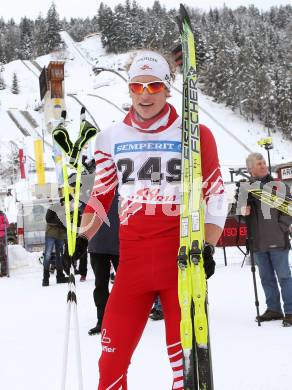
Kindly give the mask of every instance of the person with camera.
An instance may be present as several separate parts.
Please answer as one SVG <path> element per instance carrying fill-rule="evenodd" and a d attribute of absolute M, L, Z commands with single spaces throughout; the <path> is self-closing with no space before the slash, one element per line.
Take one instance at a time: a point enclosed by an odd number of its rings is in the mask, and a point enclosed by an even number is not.
<path fill-rule="evenodd" d="M 260 188 L 270 193 L 280 190 L 285 192 L 284 197 L 289 195 L 286 186 L 281 182 L 273 178 L 269 173 L 265 158 L 259 153 L 251 153 L 246 160 L 246 164 L 250 177 L 249 182 L 239 182 L 240 186 L 238 196 L 238 203 L 237 208 L 241 215 L 245 217 L 248 229 L 248 242 L 249 248 L 253 255 L 258 268 L 262 286 L 265 294 L 267 308 L 265 312 L 256 318 L 260 322 L 276 320 L 283 320 L 283 326 L 292 326 L 292 284 L 291 271 L 289 267 L 289 252 L 290 248 L 289 231 L 292 221 L 292 217 L 283 213 L 275 208 L 271 208 L 248 193 L 248 188 Z M 281 297 L 283 302 L 284 315 L 282 310 Z"/>

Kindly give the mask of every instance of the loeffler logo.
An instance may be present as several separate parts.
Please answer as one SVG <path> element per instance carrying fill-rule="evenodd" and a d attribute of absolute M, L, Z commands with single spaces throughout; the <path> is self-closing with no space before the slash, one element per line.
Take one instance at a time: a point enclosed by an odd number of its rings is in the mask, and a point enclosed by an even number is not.
<path fill-rule="evenodd" d="M 107 333 L 106 329 L 103 329 L 102 332 L 101 342 L 105 344 L 109 344 L 111 343 L 111 339 L 108 337 L 106 337 L 106 331 Z"/>
<path fill-rule="evenodd" d="M 107 337 L 106 334 L 106 329 L 103 329 L 102 331 L 102 335 L 101 340 L 102 344 L 110 344 L 111 342 L 111 338 Z M 113 353 L 117 350 L 116 349 L 115 347 L 110 347 L 106 345 L 102 345 L 102 350 L 105 352 L 109 353 Z"/>
<path fill-rule="evenodd" d="M 145 64 L 139 68 L 142 70 L 151 70 L 152 69 L 149 65 Z"/>

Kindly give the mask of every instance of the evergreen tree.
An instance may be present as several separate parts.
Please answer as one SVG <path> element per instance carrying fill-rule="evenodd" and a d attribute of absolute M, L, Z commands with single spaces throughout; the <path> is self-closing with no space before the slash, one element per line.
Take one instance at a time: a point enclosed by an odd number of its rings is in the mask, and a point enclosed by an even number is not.
<path fill-rule="evenodd" d="M 96 14 L 92 19 L 91 23 L 92 27 L 92 31 L 95 33 L 97 33 L 99 31 L 98 22 L 98 15 Z"/>
<path fill-rule="evenodd" d="M 284 66 L 277 68 L 275 76 L 275 82 L 277 101 L 277 122 L 279 123 L 284 134 L 291 136 L 291 126 L 292 108 L 291 110 L 292 96 L 291 75 L 289 75 L 289 70 Z"/>
<path fill-rule="evenodd" d="M 163 13 L 163 28 L 164 32 L 161 38 L 162 39 L 162 43 L 161 48 L 163 52 L 168 53 L 173 46 L 175 41 L 178 39 L 179 35 L 178 36 L 178 31 L 176 27 L 175 17 L 177 13 L 178 12 L 174 10 L 170 10 L 168 13 L 164 8 Z"/>
<path fill-rule="evenodd" d="M 127 15 L 126 8 L 122 4 L 118 4 L 115 8 L 113 17 L 112 26 L 114 30 L 114 34 L 112 36 L 111 41 L 111 45 L 114 53 L 125 52 L 123 51 L 128 51 L 129 47 L 128 33 L 129 29 L 129 24 L 127 20 Z"/>
<path fill-rule="evenodd" d="M 36 44 L 35 47 L 35 57 L 40 56 L 41 56 L 48 53 L 47 45 L 47 27 L 45 19 L 40 15 L 39 15 L 35 22 L 34 29 L 34 35 Z"/>
<path fill-rule="evenodd" d="M 123 17 L 122 23 L 124 26 L 124 30 L 122 25 L 120 28 L 123 30 L 123 36 L 119 35 L 119 40 L 118 47 L 123 49 L 120 51 L 125 51 L 130 50 L 134 48 L 138 48 L 142 47 L 145 42 L 143 35 L 144 17 L 144 12 L 138 5 L 134 0 L 132 6 L 130 1 L 126 0 L 124 9 L 120 8 L 115 9 L 115 18 Z M 123 45 L 123 39 L 126 44 Z"/>
<path fill-rule="evenodd" d="M 148 38 L 148 44 L 152 49 L 157 50 L 163 51 L 163 43 L 161 39 L 164 35 L 165 31 L 164 30 L 164 21 L 166 12 L 164 8 L 160 4 L 159 0 L 155 0 L 151 9 L 149 10 L 148 15 L 149 21 L 148 30 L 150 34 Z"/>
<path fill-rule="evenodd" d="M 48 11 L 46 19 L 47 31 L 47 51 L 49 52 L 57 50 L 61 48 L 62 42 L 60 34 L 59 35 L 60 29 L 60 23 L 59 16 L 56 10 L 56 6 L 53 2 Z"/>
<path fill-rule="evenodd" d="M 97 31 L 96 24 L 95 26 L 96 20 L 94 19 L 95 20 L 88 18 L 84 19 L 78 18 L 71 18 L 69 23 L 65 20 L 62 21 L 62 29 L 68 32 L 72 37 L 75 41 L 81 41 L 89 34 Z"/>
<path fill-rule="evenodd" d="M 4 33 L 1 33 L 0 31 L 0 64 L 6 63 L 5 53 L 5 49 L 3 44 L 2 43 L 3 39 L 4 41 Z"/>
<path fill-rule="evenodd" d="M 113 26 L 114 16 L 113 12 L 110 7 L 101 2 L 98 12 L 98 22 L 99 30 L 101 34 L 101 40 L 103 45 L 109 53 L 110 52 L 114 52 L 114 44 L 113 39 L 116 34 Z"/>
<path fill-rule="evenodd" d="M 3 63 L 0 62 L 0 90 L 4 90 L 6 87 L 6 86 L 3 74 L 4 72 L 4 68 Z"/>
<path fill-rule="evenodd" d="M 4 79 L 2 75 L 2 73 L 0 73 L 0 90 L 4 90 L 6 87 Z"/>
<path fill-rule="evenodd" d="M 14 94 L 19 94 L 19 90 L 18 79 L 16 74 L 14 71 L 13 76 L 12 85 L 11 92 Z"/>
<path fill-rule="evenodd" d="M 19 53 L 21 45 L 20 34 L 20 29 L 15 23 L 13 19 L 12 19 L 8 21 L 6 28 L 5 39 L 3 42 L 4 51 L 5 59 L 7 63 L 11 61 L 16 60 L 19 58 Z"/>
<path fill-rule="evenodd" d="M 30 20 L 25 17 L 21 19 L 19 27 L 20 29 L 20 41 L 19 58 L 24 60 L 33 58 L 34 48 L 33 37 L 33 33 L 34 23 Z"/>
<path fill-rule="evenodd" d="M 11 145 L 11 149 L 9 153 L 4 157 L 0 158 L 0 179 L 9 185 L 14 183 L 15 182 L 19 179 L 20 173 L 18 167 L 19 166 L 18 149 L 12 143 Z"/>

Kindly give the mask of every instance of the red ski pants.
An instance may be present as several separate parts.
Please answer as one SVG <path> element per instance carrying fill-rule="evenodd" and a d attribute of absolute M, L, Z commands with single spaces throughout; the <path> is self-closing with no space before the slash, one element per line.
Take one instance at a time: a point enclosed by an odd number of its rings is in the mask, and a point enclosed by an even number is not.
<path fill-rule="evenodd" d="M 157 294 L 159 294 L 162 304 L 165 322 L 167 350 L 174 376 L 172 389 L 183 390 L 182 353 L 180 341 L 180 312 L 177 289 L 177 261 L 178 239 L 161 238 L 144 241 L 130 241 L 122 240 L 120 244 L 120 262 L 114 285 L 107 304 L 102 326 L 102 354 L 99 361 L 100 376 L 98 390 L 127 390 L 127 371 L 133 353 L 140 339 L 148 318 L 150 310 Z"/>

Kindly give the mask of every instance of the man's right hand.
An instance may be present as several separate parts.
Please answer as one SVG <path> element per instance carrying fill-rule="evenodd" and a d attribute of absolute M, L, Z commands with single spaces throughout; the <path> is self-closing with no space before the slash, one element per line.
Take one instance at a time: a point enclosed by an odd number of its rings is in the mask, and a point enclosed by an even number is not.
<path fill-rule="evenodd" d="M 85 236 L 81 235 L 79 236 L 77 236 L 76 241 L 75 251 L 73 255 L 73 260 L 75 261 L 80 258 L 83 254 L 87 252 L 88 243 L 88 239 Z"/>

